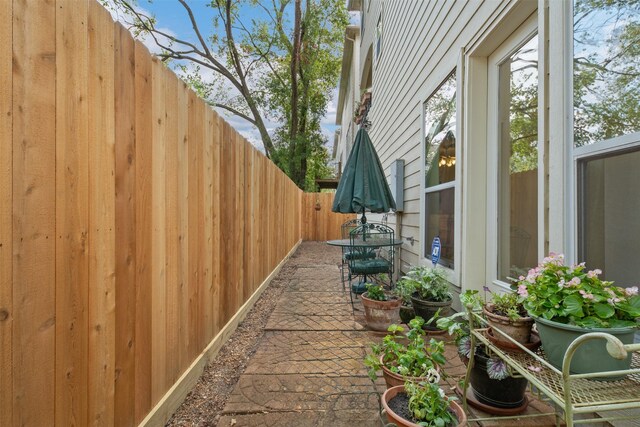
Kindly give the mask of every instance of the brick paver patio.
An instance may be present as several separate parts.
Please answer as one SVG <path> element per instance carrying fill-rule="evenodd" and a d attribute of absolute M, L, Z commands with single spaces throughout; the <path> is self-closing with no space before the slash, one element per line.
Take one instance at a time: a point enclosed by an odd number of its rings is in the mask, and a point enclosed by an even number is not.
<path fill-rule="evenodd" d="M 338 266 L 341 254 L 339 248 L 329 248 L 323 243 L 304 242 L 287 264 L 294 272 L 285 291 L 270 318 L 261 341 L 223 410 L 219 426 L 381 426 L 379 396 L 384 390 L 384 381 L 380 379 L 374 385 L 368 378 L 362 362 L 370 343 L 379 340 L 384 334 L 369 331 L 361 315 L 353 316 L 348 293 L 342 291 Z M 457 356 L 454 346 L 449 344 L 447 348 L 448 365 L 444 369 L 450 377 L 446 380 L 445 391 L 451 392 L 465 371 L 465 367 Z M 553 417 L 542 418 L 494 421 L 481 424 L 489 426 L 532 426 L 555 425 Z M 526 413 L 550 410 L 543 403 L 533 399 Z"/>

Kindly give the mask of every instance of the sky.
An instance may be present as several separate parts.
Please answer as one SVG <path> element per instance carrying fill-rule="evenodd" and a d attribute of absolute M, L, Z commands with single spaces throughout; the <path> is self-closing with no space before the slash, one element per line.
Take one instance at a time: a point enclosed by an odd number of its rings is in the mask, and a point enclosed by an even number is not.
<path fill-rule="evenodd" d="M 192 30 L 187 12 L 176 0 L 138 0 L 137 5 L 141 11 L 156 18 L 156 27 L 173 36 L 191 41 L 195 38 Z M 199 27 L 205 38 L 209 35 L 213 29 L 212 21 L 216 12 L 211 8 L 206 6 L 211 0 L 189 0 L 189 6 L 191 7 Z M 220 114 L 237 130 L 255 146 L 264 152 L 264 148 L 258 131 L 252 124 L 223 110 L 219 110 Z M 322 128 L 327 140 L 327 148 L 330 153 L 334 138 L 336 115 L 337 87 L 333 91 L 331 100 L 327 106 L 327 112 L 321 122 Z M 260 18 L 258 8 L 243 8 L 241 12 L 244 21 L 249 22 L 253 19 Z M 142 40 L 152 53 L 158 53 L 159 49 L 151 38 Z M 269 131 L 274 130 L 279 124 L 264 118 Z M 122 20 L 122 17 L 115 16 L 115 19 Z"/>

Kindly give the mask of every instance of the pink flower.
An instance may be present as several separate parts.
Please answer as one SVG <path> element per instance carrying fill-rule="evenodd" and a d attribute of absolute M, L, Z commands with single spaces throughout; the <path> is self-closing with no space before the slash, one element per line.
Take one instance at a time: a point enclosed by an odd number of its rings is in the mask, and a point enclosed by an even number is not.
<path fill-rule="evenodd" d="M 635 287 L 626 288 L 625 290 L 625 294 L 628 296 L 633 296 L 638 294 L 638 286 L 633 286 Z"/>
<path fill-rule="evenodd" d="M 565 285 L 565 283 L 564 279 L 561 279 L 559 283 L 558 282 L 558 287 L 562 289 Z"/>
<path fill-rule="evenodd" d="M 528 295 L 528 293 L 526 285 L 522 284 L 523 285 L 519 285 L 518 288 L 517 293 L 522 296 L 527 297 Z"/>
<path fill-rule="evenodd" d="M 607 302 L 612 306 L 621 301 L 621 299 L 616 297 L 617 298 L 611 298 L 607 299 Z"/>
<path fill-rule="evenodd" d="M 585 292 L 584 290 L 580 290 L 579 293 L 586 299 L 593 300 L 594 298 L 593 294 Z"/>
<path fill-rule="evenodd" d="M 580 284 L 581 282 L 580 278 L 578 277 L 574 277 L 569 281 L 568 286 L 576 286 Z"/>
<path fill-rule="evenodd" d="M 529 367 L 528 365 L 528 369 L 533 372 L 541 372 L 542 369 L 539 367 L 534 366 L 530 365 Z"/>

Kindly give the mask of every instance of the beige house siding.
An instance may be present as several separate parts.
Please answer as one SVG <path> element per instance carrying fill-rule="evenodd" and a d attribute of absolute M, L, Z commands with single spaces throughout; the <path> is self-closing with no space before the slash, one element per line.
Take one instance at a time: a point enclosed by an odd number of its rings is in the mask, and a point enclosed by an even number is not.
<path fill-rule="evenodd" d="M 365 13 L 365 31 L 362 36 L 361 63 L 365 62 L 369 45 L 375 44 L 375 32 L 378 16 L 382 13 L 383 40 L 380 56 L 373 61 L 373 99 L 369 117 L 372 123 L 370 134 L 385 169 L 388 174 L 390 165 L 395 159 L 405 159 L 404 192 L 404 213 L 388 217 L 391 224 L 395 223 L 398 236 L 404 239 L 414 238 L 413 245 L 408 241 L 401 248 L 401 270 L 406 271 L 409 266 L 424 262 L 422 251 L 421 202 L 423 168 L 421 155 L 422 145 L 422 105 L 429 96 L 457 66 L 463 48 L 469 44 L 505 6 L 506 2 L 494 1 L 485 2 L 441 1 L 371 1 L 369 13 Z"/>

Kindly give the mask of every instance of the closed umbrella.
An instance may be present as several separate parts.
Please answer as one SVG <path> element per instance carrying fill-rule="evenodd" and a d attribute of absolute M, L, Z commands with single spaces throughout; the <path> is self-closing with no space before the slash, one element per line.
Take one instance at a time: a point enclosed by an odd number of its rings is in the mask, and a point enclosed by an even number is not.
<path fill-rule="evenodd" d="M 381 163 L 366 130 L 362 128 L 357 133 L 354 145 L 347 161 L 335 195 L 332 211 L 340 213 L 362 213 L 362 223 L 366 223 L 365 210 L 367 209 L 375 213 L 385 213 L 392 209 L 396 210 L 396 205 L 387 182 Z"/>

